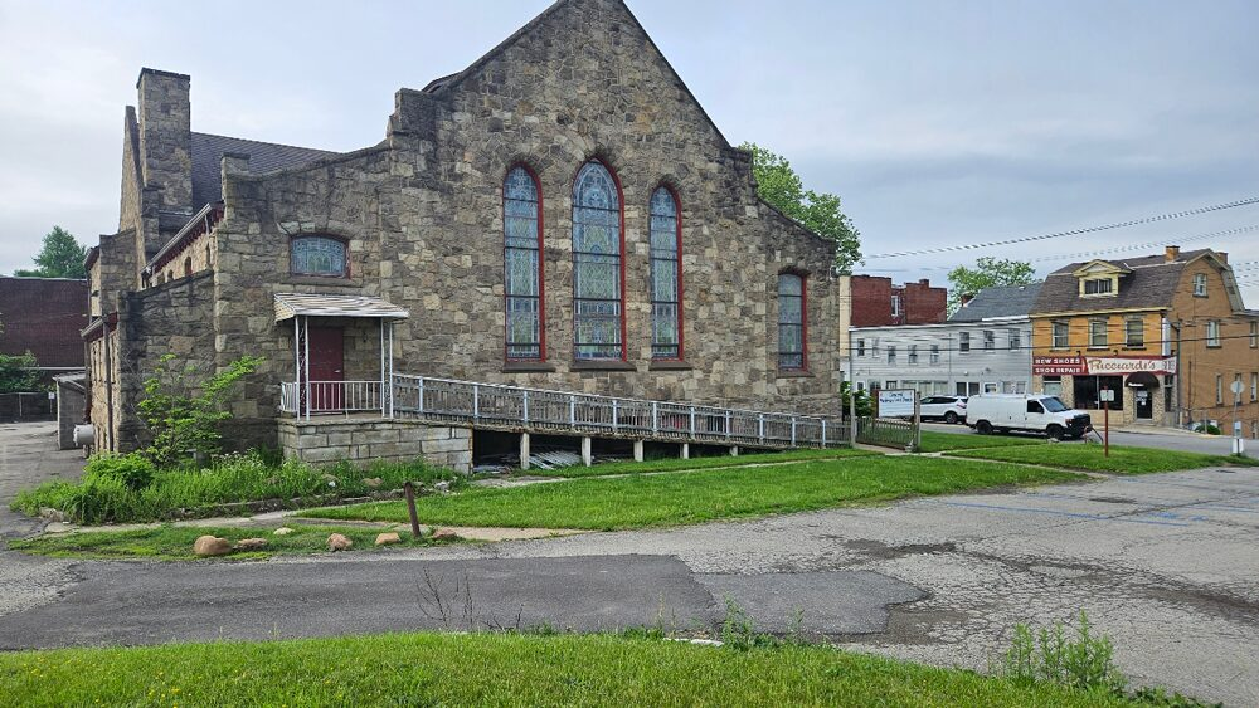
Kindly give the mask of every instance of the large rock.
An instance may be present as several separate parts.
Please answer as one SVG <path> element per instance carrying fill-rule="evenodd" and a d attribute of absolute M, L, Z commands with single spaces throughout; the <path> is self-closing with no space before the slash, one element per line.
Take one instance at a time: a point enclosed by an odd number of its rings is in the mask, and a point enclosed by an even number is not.
<path fill-rule="evenodd" d="M 379 487 L 383 484 L 383 479 L 379 477 L 373 478 L 365 478 L 362 480 L 365 485 L 370 488 L 375 489 Z"/>
<path fill-rule="evenodd" d="M 238 551 L 257 551 L 266 549 L 268 545 L 268 539 L 256 537 L 243 539 L 239 541 L 235 544 L 234 549 Z"/>
<path fill-rule="evenodd" d="M 437 529 L 430 537 L 435 540 L 440 539 L 458 539 L 459 537 L 455 531 L 450 529 Z"/>
<path fill-rule="evenodd" d="M 377 535 L 375 542 L 375 546 L 389 545 L 396 544 L 401 542 L 400 535 L 396 532 L 384 532 Z"/>
<path fill-rule="evenodd" d="M 226 555 L 232 553 L 232 544 L 226 539 L 208 535 L 198 537 L 194 543 L 193 551 L 194 555 L 203 557 L 220 556 Z"/>
<path fill-rule="evenodd" d="M 328 538 L 328 544 L 329 550 L 335 552 L 350 549 L 353 545 L 353 541 L 341 533 L 332 533 Z"/>
<path fill-rule="evenodd" d="M 287 527 L 281 527 L 276 529 L 273 533 L 275 535 L 285 535 L 293 533 L 294 529 Z"/>

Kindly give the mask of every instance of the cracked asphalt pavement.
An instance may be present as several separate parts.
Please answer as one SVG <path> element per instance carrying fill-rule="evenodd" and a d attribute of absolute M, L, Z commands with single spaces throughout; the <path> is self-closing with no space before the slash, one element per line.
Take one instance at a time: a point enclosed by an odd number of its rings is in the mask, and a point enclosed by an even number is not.
<path fill-rule="evenodd" d="M 1072 621 L 1083 609 L 1097 630 L 1113 637 L 1120 667 L 1137 683 L 1161 685 L 1204 700 L 1241 706 L 1259 704 L 1259 568 L 1259 469 L 1234 468 L 1103 479 L 1065 485 L 916 499 L 880 507 L 838 509 L 750 521 L 476 545 L 234 563 L 67 562 L 0 553 L 0 648 L 304 636 L 428 628 L 549 626 L 586 630 L 661 624 L 683 630 L 720 621 L 727 597 L 745 609 L 761 629 L 785 632 L 795 627 L 840 646 L 940 665 L 983 669 L 1007 646 L 1015 624 Z"/>

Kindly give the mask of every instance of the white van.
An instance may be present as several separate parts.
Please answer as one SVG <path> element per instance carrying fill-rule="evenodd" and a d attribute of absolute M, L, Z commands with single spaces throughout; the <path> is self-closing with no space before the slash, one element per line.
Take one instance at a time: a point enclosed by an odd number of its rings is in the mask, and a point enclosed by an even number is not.
<path fill-rule="evenodd" d="M 1082 437 L 1091 424 L 1090 415 L 1082 411 L 1070 409 L 1055 396 L 1040 394 L 986 394 L 969 397 L 967 424 L 981 435 L 996 432 L 1022 431 L 1041 433 L 1055 439 Z"/>

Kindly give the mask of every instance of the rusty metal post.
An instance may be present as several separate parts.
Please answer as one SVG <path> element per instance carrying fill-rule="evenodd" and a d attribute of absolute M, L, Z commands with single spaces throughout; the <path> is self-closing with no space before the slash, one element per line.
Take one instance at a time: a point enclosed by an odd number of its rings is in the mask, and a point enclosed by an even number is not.
<path fill-rule="evenodd" d="M 414 488 L 412 483 L 408 481 L 404 485 L 405 498 L 409 516 L 413 537 L 417 539 L 421 538 L 421 533 L 419 525 L 414 496 Z"/>

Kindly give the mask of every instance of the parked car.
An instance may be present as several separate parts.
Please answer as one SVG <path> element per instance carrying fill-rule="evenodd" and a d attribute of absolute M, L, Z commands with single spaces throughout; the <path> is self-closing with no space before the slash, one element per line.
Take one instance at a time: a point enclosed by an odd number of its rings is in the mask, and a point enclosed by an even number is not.
<path fill-rule="evenodd" d="M 936 395 L 924 397 L 920 402 L 920 416 L 922 420 L 942 420 L 948 424 L 965 423 L 967 418 L 967 397 L 961 396 Z"/>
<path fill-rule="evenodd" d="M 999 432 L 1021 431 L 1041 433 L 1053 439 L 1074 438 L 1082 437 L 1091 427 L 1090 415 L 1082 411 L 1070 409 L 1055 396 L 1040 394 L 986 394 L 970 397 L 967 402 L 968 424 L 980 434 Z"/>

